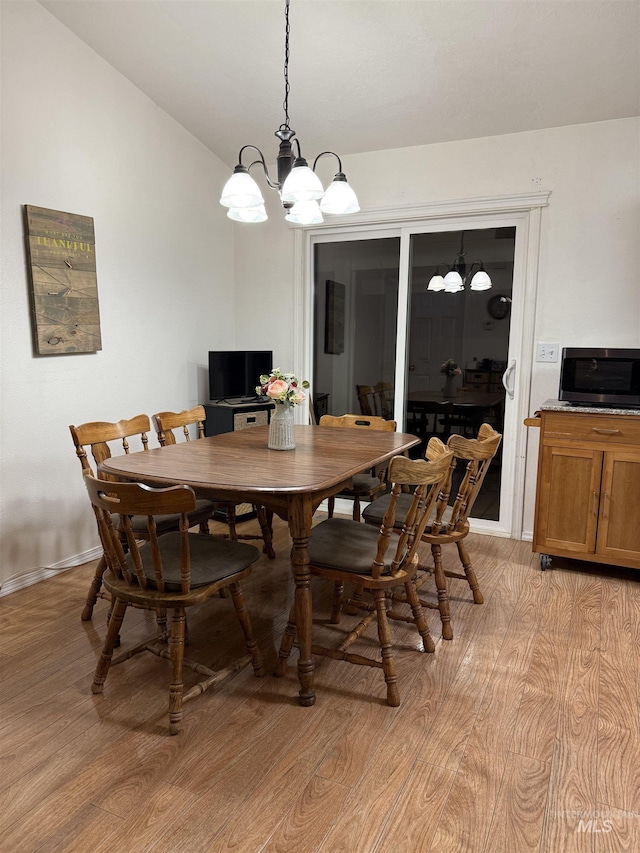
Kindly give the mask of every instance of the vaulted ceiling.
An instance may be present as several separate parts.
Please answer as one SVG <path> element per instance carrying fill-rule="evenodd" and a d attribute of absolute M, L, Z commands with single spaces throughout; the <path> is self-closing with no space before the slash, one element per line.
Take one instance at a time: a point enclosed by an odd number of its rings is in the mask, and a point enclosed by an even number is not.
<path fill-rule="evenodd" d="M 343 154 L 473 138 L 633 116 L 640 113 L 640 2 L 628 0 L 291 0 L 290 118 L 308 158 L 327 148 Z M 235 164 L 240 145 L 251 143 L 261 147 L 270 163 L 275 159 L 277 140 L 272 136 L 283 120 L 284 0 L 40 0 L 40 4 L 230 166 Z"/>

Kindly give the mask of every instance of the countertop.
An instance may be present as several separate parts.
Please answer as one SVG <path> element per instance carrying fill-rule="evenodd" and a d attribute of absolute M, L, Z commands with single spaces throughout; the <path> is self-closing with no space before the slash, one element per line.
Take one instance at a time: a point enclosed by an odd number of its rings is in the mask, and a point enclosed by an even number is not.
<path fill-rule="evenodd" d="M 538 409 L 542 411 L 554 411 L 584 413 L 602 414 L 620 416 L 640 416 L 640 408 L 619 408 L 602 406 L 576 405 L 577 404 L 550 399 L 544 402 Z"/>

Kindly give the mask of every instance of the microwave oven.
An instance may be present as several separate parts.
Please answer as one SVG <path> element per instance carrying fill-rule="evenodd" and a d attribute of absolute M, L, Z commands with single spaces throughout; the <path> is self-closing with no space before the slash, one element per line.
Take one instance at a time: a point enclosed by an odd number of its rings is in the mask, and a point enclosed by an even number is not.
<path fill-rule="evenodd" d="M 559 400 L 579 405 L 589 405 L 625 408 L 640 408 L 640 349 L 568 348 L 563 348 L 562 352 L 559 396 Z"/>

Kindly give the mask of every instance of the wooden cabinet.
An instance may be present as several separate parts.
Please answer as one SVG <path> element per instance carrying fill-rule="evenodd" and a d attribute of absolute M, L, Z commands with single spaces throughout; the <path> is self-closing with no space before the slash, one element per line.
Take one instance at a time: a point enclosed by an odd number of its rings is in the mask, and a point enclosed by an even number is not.
<path fill-rule="evenodd" d="M 533 545 L 534 551 L 544 554 L 541 561 L 543 568 L 549 560 L 544 555 L 555 555 L 640 569 L 640 413 L 616 414 L 568 411 L 548 411 L 542 410 L 540 422 L 541 429 Z"/>
<path fill-rule="evenodd" d="M 470 389 L 489 392 L 503 391 L 502 376 L 505 371 L 472 369 L 464 369 L 463 378 L 463 385 L 465 389 Z"/>

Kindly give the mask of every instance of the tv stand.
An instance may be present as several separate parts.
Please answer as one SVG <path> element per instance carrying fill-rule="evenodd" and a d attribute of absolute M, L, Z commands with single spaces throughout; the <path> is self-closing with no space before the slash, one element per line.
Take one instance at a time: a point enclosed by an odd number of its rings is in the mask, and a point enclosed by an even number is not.
<path fill-rule="evenodd" d="M 239 398 L 225 400 L 213 401 L 203 404 L 205 411 L 205 436 L 211 436 L 261 425 L 265 425 L 269 423 L 271 411 L 276 407 L 272 401 L 264 401 L 260 398 L 249 400 Z"/>

